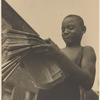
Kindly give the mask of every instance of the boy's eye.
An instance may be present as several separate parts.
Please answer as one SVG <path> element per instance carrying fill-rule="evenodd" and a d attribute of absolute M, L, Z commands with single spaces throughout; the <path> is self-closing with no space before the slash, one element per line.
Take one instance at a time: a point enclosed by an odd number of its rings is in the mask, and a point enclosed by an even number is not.
<path fill-rule="evenodd" d="M 74 28 L 74 26 L 73 25 L 69 25 L 67 28 L 71 30 L 75 29 Z"/>
<path fill-rule="evenodd" d="M 66 31 L 65 30 L 64 26 L 63 28 L 62 26 L 62 32 Z"/>

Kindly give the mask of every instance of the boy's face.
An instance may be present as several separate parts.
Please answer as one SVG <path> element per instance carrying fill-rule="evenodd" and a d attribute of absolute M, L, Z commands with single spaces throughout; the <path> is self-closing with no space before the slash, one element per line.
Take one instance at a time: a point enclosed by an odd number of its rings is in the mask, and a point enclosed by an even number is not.
<path fill-rule="evenodd" d="M 82 30 L 83 32 L 82 27 L 79 22 L 78 18 L 74 17 L 67 17 L 69 18 L 65 18 L 62 23 L 62 35 L 63 39 L 67 45 L 72 45 L 77 42 L 80 42 L 81 39 L 83 34 L 82 32 Z"/>

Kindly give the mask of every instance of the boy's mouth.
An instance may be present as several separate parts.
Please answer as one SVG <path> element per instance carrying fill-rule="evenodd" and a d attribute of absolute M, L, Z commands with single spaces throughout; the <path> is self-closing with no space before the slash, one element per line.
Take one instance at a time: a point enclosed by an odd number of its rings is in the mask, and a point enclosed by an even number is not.
<path fill-rule="evenodd" d="M 68 39 L 72 36 L 68 35 L 64 35 L 63 37 L 64 39 Z"/>
<path fill-rule="evenodd" d="M 71 33 L 65 33 L 64 35 L 63 33 L 63 38 L 67 38 L 66 39 L 70 37 L 71 35 Z"/>

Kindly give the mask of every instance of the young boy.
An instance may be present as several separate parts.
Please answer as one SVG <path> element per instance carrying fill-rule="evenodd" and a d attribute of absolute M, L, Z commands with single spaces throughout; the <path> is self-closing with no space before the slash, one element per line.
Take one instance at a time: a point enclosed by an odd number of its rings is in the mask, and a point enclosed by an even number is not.
<path fill-rule="evenodd" d="M 62 82 L 51 88 L 47 90 L 40 90 L 37 100 L 80 100 L 80 96 L 79 85 L 87 90 L 91 89 L 93 85 L 95 76 L 95 66 L 96 58 L 95 53 L 92 47 L 88 46 L 82 47 L 81 44 L 81 40 L 83 35 L 86 31 L 86 28 L 84 24 L 83 20 L 80 16 L 74 15 L 70 15 L 66 17 L 65 17 L 62 23 L 62 35 L 64 42 L 65 40 L 66 46 L 64 49 L 60 50 L 56 44 L 54 44 L 50 39 L 50 45 L 42 45 L 41 48 L 42 48 L 41 51 L 45 56 L 45 53 L 52 56 L 52 57 L 56 58 L 57 61 L 60 65 L 61 70 L 63 71 L 66 76 L 64 82 Z"/>

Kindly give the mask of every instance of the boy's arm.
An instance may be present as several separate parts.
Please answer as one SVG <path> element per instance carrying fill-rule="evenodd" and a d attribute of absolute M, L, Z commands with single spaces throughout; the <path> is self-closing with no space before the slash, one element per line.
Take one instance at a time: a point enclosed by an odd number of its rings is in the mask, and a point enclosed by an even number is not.
<path fill-rule="evenodd" d="M 62 52 L 61 51 L 55 43 L 50 40 L 49 39 L 50 43 L 51 44 L 44 44 L 36 48 L 39 49 L 39 52 L 38 51 L 38 50 L 35 52 L 39 53 L 40 52 L 41 53 L 45 55 L 45 54 L 47 55 L 51 55 L 56 58 L 57 62 L 61 65 L 59 66 L 63 72 L 65 72 L 66 75 L 70 74 L 69 75 L 70 77 L 77 82 L 84 88 L 88 90 L 91 89 L 92 86 L 94 82 L 95 74 L 95 68 L 96 56 L 94 51 L 92 47 L 88 47 L 90 46 L 84 48 L 83 56 L 81 64 L 81 68 L 70 60 L 66 55 Z"/>
<path fill-rule="evenodd" d="M 72 62 L 65 54 L 61 53 L 61 52 L 56 55 L 56 58 L 58 62 L 59 62 L 61 66 L 60 66 L 62 70 L 71 76 L 71 78 L 72 78 L 77 82 L 84 88 L 88 90 L 91 89 L 92 86 L 94 82 L 95 74 L 95 66 L 96 58 L 95 53 L 92 47 L 85 47 L 84 49 L 83 58 L 81 63 L 81 67 L 83 68 L 81 68 Z"/>
<path fill-rule="evenodd" d="M 89 82 L 89 79 L 86 83 L 88 89 L 89 86 L 91 88 L 94 82 L 95 76 L 95 69 L 96 57 L 95 53 L 92 47 L 90 47 L 88 46 L 84 48 L 83 58 L 81 63 L 82 67 L 83 70 L 87 73 L 90 80 Z M 84 83 L 83 86 L 85 87 Z"/>

